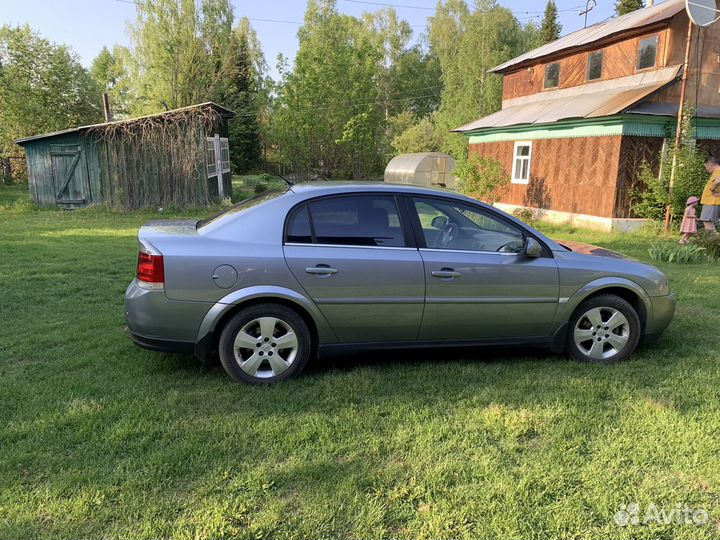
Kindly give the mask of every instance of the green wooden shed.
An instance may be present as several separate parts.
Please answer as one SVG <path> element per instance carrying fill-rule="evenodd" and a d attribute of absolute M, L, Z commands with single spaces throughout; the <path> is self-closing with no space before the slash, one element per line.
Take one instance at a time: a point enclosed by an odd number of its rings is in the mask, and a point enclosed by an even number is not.
<path fill-rule="evenodd" d="M 79 127 L 20 139 L 15 142 L 24 148 L 28 164 L 29 188 L 34 201 L 42 207 L 78 208 L 93 204 L 105 204 L 116 208 L 129 209 L 152 207 L 171 207 L 184 208 L 207 205 L 214 200 L 232 195 L 232 190 L 228 136 L 228 122 L 235 116 L 232 111 L 214 103 L 209 102 L 137 118 Z"/>

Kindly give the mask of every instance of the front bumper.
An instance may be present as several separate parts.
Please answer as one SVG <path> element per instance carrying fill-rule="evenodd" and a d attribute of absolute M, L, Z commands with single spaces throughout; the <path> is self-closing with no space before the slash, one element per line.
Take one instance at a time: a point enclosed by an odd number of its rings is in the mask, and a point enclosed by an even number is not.
<path fill-rule="evenodd" d="M 650 298 L 652 306 L 652 312 L 646 323 L 644 342 L 655 342 L 670 324 L 674 315 L 677 303 L 675 295 L 671 293 L 669 295 Z"/>

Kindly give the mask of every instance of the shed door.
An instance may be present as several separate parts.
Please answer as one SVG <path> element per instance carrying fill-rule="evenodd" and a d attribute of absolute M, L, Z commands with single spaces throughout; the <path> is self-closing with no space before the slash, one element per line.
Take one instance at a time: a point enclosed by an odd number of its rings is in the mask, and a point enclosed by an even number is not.
<path fill-rule="evenodd" d="M 85 206 L 90 196 L 87 170 L 81 146 L 77 145 L 51 145 L 50 152 L 55 196 L 57 205 L 65 207 Z"/>

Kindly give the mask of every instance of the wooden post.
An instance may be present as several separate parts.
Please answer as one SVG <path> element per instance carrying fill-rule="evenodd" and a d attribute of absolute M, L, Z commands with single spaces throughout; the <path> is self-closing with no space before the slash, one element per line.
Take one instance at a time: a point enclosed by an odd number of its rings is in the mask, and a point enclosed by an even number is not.
<path fill-rule="evenodd" d="M 218 193 L 221 200 L 225 198 L 224 191 L 223 181 L 222 164 L 222 154 L 220 140 L 220 135 L 216 133 L 214 136 L 214 142 L 215 162 L 217 174 L 218 184 Z"/>
<path fill-rule="evenodd" d="M 681 85 L 681 90 L 680 101 L 678 110 L 675 143 L 673 155 L 669 185 L 669 195 L 671 195 L 673 190 L 676 173 L 678 154 L 680 146 L 682 133 L 682 125 L 687 84 L 692 35 L 693 22 L 689 18 L 686 46 Z M 665 223 L 665 232 L 669 232 L 672 209 L 669 203 L 666 208 Z"/>
<path fill-rule="evenodd" d="M 112 111 L 111 113 L 109 97 L 108 93 L 103 93 L 103 102 L 105 122 L 112 122 L 113 120 Z"/>
<path fill-rule="evenodd" d="M 12 175 L 12 170 L 10 158 L 4 158 L 0 157 L 0 165 L 2 165 L 2 174 L 4 178 L 5 182 L 9 182 Z"/>

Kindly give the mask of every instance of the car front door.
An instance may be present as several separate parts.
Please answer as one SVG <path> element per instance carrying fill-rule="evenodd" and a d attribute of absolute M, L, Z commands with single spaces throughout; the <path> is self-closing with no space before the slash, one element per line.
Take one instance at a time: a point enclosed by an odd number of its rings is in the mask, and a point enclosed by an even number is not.
<path fill-rule="evenodd" d="M 548 336 L 557 307 L 559 292 L 559 275 L 557 266 L 550 254 L 535 258 L 524 255 L 525 233 L 520 227 L 498 214 L 478 206 L 447 198 L 412 197 L 408 205 L 418 238 L 426 276 L 426 303 L 420 336 L 424 340 L 461 339 L 501 339 Z"/>
<path fill-rule="evenodd" d="M 296 279 L 326 317 L 339 340 L 346 343 L 361 342 L 410 341 L 417 339 L 423 311 L 425 283 L 423 262 L 416 248 L 412 246 L 412 234 L 408 224 L 403 223 L 395 196 L 386 194 L 350 194 L 314 199 L 294 208 L 288 216 L 284 248 L 286 261 Z"/>

